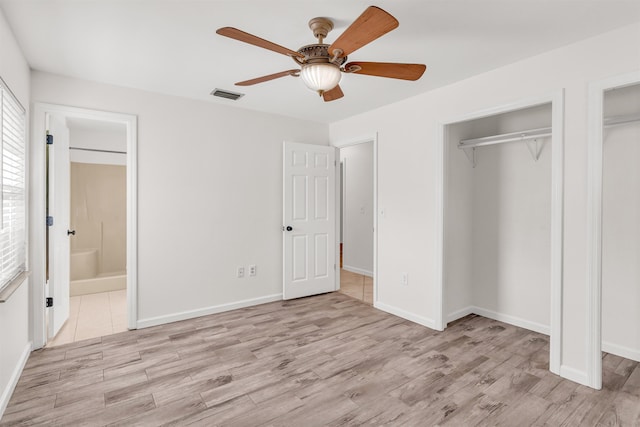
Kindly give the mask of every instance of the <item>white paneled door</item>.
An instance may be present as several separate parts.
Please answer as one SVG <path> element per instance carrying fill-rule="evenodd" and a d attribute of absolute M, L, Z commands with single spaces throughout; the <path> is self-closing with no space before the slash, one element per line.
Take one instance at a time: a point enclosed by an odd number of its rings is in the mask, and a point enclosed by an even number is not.
<path fill-rule="evenodd" d="M 48 145 L 48 211 L 47 215 L 53 217 L 53 224 L 48 227 L 48 265 L 49 271 L 48 290 L 49 296 L 53 298 L 53 306 L 49 308 L 48 331 L 49 338 L 54 337 L 69 317 L 70 248 L 70 175 L 69 144 L 69 131 L 67 127 L 65 118 L 52 115 L 47 116 L 47 127 L 49 134 L 53 136 L 53 145 Z"/>
<path fill-rule="evenodd" d="M 289 299 L 335 291 L 336 266 L 335 191 L 335 147 L 284 142 L 283 181 L 284 185 L 283 204 L 283 251 L 284 255 L 283 268 L 283 299 Z"/>

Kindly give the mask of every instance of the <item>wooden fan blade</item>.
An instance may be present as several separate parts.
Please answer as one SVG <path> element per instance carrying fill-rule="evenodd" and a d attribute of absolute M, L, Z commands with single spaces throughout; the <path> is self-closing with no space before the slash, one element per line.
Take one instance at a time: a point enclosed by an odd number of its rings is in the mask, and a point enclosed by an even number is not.
<path fill-rule="evenodd" d="M 297 68 L 292 70 L 289 70 L 260 77 L 236 83 L 234 85 L 241 86 L 248 86 L 260 83 L 279 78 L 291 75 L 291 76 L 295 75 L 300 72 Z"/>
<path fill-rule="evenodd" d="M 217 34 L 250 44 L 288 56 L 304 58 L 304 55 L 284 47 L 245 32 L 232 27 L 223 27 L 216 31 Z"/>
<path fill-rule="evenodd" d="M 343 52 L 338 57 L 344 57 L 385 34 L 398 27 L 399 23 L 394 17 L 385 11 L 375 6 L 370 6 L 334 41 L 327 51 L 333 56 L 335 49 L 339 49 Z"/>
<path fill-rule="evenodd" d="M 392 78 L 416 81 L 422 76 L 426 69 L 424 64 L 387 63 L 377 62 L 350 62 L 344 66 L 346 72 L 351 72 L 357 74 L 362 74 L 374 76 Z M 353 67 L 354 71 L 350 71 Z"/>
<path fill-rule="evenodd" d="M 328 91 L 323 92 L 322 96 L 323 96 L 324 101 L 327 102 L 333 101 L 343 97 L 344 95 L 339 85 L 334 88 Z"/>

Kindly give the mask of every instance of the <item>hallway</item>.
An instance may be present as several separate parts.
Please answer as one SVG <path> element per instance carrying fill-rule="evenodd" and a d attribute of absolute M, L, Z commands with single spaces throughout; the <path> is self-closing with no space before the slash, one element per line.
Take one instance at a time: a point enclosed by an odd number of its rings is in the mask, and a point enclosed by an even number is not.
<path fill-rule="evenodd" d="M 371 305 L 373 304 L 373 279 L 370 277 L 355 273 L 342 269 L 341 268 L 340 285 L 340 292 L 346 295 L 360 300 Z"/>

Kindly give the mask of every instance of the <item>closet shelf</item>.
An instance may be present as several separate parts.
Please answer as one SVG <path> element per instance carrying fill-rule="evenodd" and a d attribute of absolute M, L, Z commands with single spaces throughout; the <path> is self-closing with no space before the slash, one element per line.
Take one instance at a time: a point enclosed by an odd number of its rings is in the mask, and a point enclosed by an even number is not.
<path fill-rule="evenodd" d="M 552 132 L 550 126 L 545 128 L 540 128 L 485 137 L 462 140 L 458 143 L 458 148 L 464 150 L 464 152 L 474 168 L 477 164 L 476 159 L 476 154 L 475 149 L 478 147 L 499 144 L 513 142 L 525 142 L 534 160 L 537 161 L 540 154 L 540 147 L 538 139 L 551 136 Z"/>
<path fill-rule="evenodd" d="M 527 141 L 527 140 L 545 137 L 551 135 L 551 127 L 547 127 L 545 128 L 541 128 L 524 131 L 515 132 L 491 136 L 471 139 L 461 140 L 457 147 L 461 149 L 512 142 Z"/>
<path fill-rule="evenodd" d="M 534 160 L 537 161 L 540 154 L 540 147 L 538 139 L 548 137 L 552 135 L 552 127 L 541 128 L 477 138 L 461 140 L 458 144 L 458 148 L 463 150 L 474 168 L 477 165 L 475 149 L 479 147 L 498 144 L 514 142 L 525 142 Z M 603 126 L 608 127 L 640 121 L 640 113 L 633 114 L 607 117 L 603 118 Z"/>
<path fill-rule="evenodd" d="M 640 112 L 635 114 L 623 115 L 607 117 L 603 118 L 603 123 L 604 127 L 607 127 L 640 121 Z"/>

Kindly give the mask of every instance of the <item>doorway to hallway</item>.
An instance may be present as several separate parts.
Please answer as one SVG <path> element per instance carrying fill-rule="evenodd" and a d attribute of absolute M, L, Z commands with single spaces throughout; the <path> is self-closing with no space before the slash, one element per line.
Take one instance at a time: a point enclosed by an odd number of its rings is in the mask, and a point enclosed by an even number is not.
<path fill-rule="evenodd" d="M 374 139 L 366 139 L 351 144 L 347 144 L 339 147 L 340 166 L 339 170 L 340 180 L 340 226 L 339 230 L 340 244 L 340 292 L 370 304 L 374 304 L 375 215 L 375 202 Z"/>

